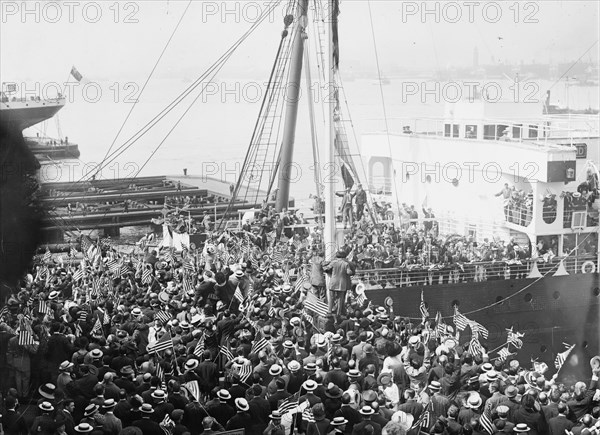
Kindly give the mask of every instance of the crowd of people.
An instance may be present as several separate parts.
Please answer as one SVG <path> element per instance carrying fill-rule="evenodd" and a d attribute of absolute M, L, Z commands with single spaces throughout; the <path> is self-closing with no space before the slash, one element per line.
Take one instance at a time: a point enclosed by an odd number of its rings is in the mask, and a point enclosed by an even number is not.
<path fill-rule="evenodd" d="M 121 254 L 108 242 L 82 238 L 80 252 L 73 248 L 67 258 L 54 258 L 49 251 L 35 260 L 35 266 L 2 307 L 0 328 L 1 416 L 3 434 L 208 434 L 244 428 L 246 434 L 433 434 L 456 435 L 518 433 L 563 435 L 565 429 L 584 435 L 598 433 L 600 359 L 594 360 L 591 383 L 558 384 L 555 376 L 547 380 L 544 366 L 522 367 L 514 356 L 491 357 L 486 349 L 462 342 L 457 329 L 425 316 L 421 322 L 394 315 L 392 307 L 374 306 L 349 285 L 341 315 L 324 303 L 325 273 L 337 273 L 318 248 L 319 230 L 281 226 L 281 235 L 261 217 L 260 233 L 253 237 L 250 225 L 239 232 L 212 232 L 201 252 L 141 247 L 139 253 Z M 379 242 L 367 231 L 350 236 L 364 247 L 363 252 L 350 243 L 336 253 L 336 260 L 350 272 L 356 261 L 379 265 L 370 245 L 381 244 L 389 254 L 392 244 L 416 256 L 428 249 L 429 235 L 385 229 Z M 440 254 L 450 258 L 457 252 L 473 252 L 474 244 L 456 241 L 444 244 Z"/>

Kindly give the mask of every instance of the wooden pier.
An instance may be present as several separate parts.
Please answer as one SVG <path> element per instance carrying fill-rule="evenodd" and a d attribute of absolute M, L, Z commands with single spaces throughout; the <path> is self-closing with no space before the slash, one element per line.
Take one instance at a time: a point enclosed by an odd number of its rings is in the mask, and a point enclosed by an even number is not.
<path fill-rule="evenodd" d="M 230 203 L 230 183 L 211 178 L 190 176 L 155 176 L 130 179 L 97 180 L 75 183 L 45 183 L 41 185 L 40 198 L 47 212 L 43 225 L 43 229 L 45 242 L 62 243 L 65 239 L 65 233 L 70 231 L 76 233 L 82 230 L 102 230 L 105 236 L 119 237 L 121 227 L 142 227 L 151 228 L 151 219 L 162 217 L 166 203 L 171 211 L 177 205 L 181 210 L 183 203 L 171 204 L 179 197 L 189 197 L 192 201 L 182 212 L 186 218 L 203 218 L 206 212 L 215 221 L 220 220 L 224 215 Z M 261 204 L 245 201 L 236 201 L 227 218 L 236 219 L 240 210 L 260 208 Z M 266 197 L 266 193 L 262 192 L 258 195 L 259 201 Z M 295 207 L 293 198 L 289 203 L 289 207 Z"/>

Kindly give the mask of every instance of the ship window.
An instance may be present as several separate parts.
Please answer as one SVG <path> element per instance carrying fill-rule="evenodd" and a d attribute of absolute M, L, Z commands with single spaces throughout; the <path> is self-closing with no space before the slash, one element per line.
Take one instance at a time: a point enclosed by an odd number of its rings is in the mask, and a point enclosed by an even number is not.
<path fill-rule="evenodd" d="M 466 125 L 465 134 L 465 138 L 477 138 L 477 125 Z"/>
<path fill-rule="evenodd" d="M 588 346 L 588 342 L 586 341 L 585 341 L 583 343 L 582 341 L 582 346 L 585 350 Z"/>
<path fill-rule="evenodd" d="M 502 304 L 504 302 L 502 302 L 504 298 L 501 296 L 497 296 L 496 299 L 496 303 L 498 303 Z"/>
<path fill-rule="evenodd" d="M 451 304 L 452 306 L 452 308 L 460 306 L 460 302 L 457 300 L 453 300 Z"/>
<path fill-rule="evenodd" d="M 586 226 L 586 222 L 587 212 L 583 211 L 577 211 L 572 213 L 572 217 L 571 228 L 575 229 L 576 228 L 582 229 Z"/>
<path fill-rule="evenodd" d="M 538 126 L 536 125 L 529 125 L 528 137 L 531 138 L 537 138 L 538 136 Z"/>
<path fill-rule="evenodd" d="M 452 137 L 459 137 L 459 125 L 457 124 L 453 124 L 452 129 Z"/>
<path fill-rule="evenodd" d="M 532 301 L 533 297 L 531 293 L 527 293 L 524 297 L 525 302 L 529 303 L 530 302 Z"/>
<path fill-rule="evenodd" d="M 547 346 L 543 345 L 540 348 L 540 353 L 545 353 L 547 350 Z"/>
<path fill-rule="evenodd" d="M 450 137 L 451 135 L 451 124 L 444 124 L 444 136 L 446 137 Z"/>
<path fill-rule="evenodd" d="M 484 130 L 483 134 L 484 134 L 483 138 L 487 140 L 495 140 L 496 138 L 496 126 L 494 125 L 484 125 Z"/>
<path fill-rule="evenodd" d="M 597 287 L 593 289 L 593 293 L 596 297 L 600 296 L 600 288 Z"/>
<path fill-rule="evenodd" d="M 514 125 L 512 129 L 512 135 L 513 139 L 520 139 L 521 137 L 522 129 L 522 125 L 520 124 L 516 124 L 518 125 Z"/>
<path fill-rule="evenodd" d="M 553 294 L 553 298 L 556 300 L 560 299 L 561 294 L 559 293 L 561 292 L 555 291 Z"/>

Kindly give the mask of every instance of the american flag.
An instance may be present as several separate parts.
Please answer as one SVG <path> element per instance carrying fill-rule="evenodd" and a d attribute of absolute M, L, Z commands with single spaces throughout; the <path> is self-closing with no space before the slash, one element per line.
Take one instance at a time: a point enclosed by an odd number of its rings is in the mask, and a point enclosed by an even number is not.
<path fill-rule="evenodd" d="M 172 338 L 170 332 L 166 332 L 151 348 L 151 352 L 159 352 L 173 347 L 173 343 Z"/>
<path fill-rule="evenodd" d="M 184 270 L 189 273 L 194 273 L 195 269 L 195 265 L 192 258 L 185 258 L 183 264 Z"/>
<path fill-rule="evenodd" d="M 570 345 L 566 343 L 562 343 L 566 348 L 566 350 L 562 352 L 557 354 L 555 361 L 555 366 L 557 370 L 560 370 L 566 361 L 568 357 L 576 345 Z"/>
<path fill-rule="evenodd" d="M 469 346 L 469 352 L 474 356 L 480 355 L 483 353 L 483 349 L 479 341 L 478 336 L 474 335 L 471 340 Z"/>
<path fill-rule="evenodd" d="M 435 322 L 436 320 L 436 334 L 438 338 L 442 338 L 445 335 L 446 331 L 446 326 L 444 323 L 440 312 L 438 311 L 436 315 Z"/>
<path fill-rule="evenodd" d="M 475 321 L 469 320 L 469 325 L 473 334 L 476 335 L 482 334 L 481 335 L 484 339 L 488 339 L 489 335 L 489 331 L 479 323 Z"/>
<path fill-rule="evenodd" d="M 234 359 L 234 356 L 228 347 L 221 345 L 219 347 L 219 352 L 225 357 L 227 361 L 230 361 Z"/>
<path fill-rule="evenodd" d="M 429 312 L 427 307 L 424 301 L 424 293 L 425 292 L 421 291 L 421 298 L 420 305 L 419 307 L 422 318 L 426 318 L 429 317 Z"/>
<path fill-rule="evenodd" d="M 85 311 L 80 311 L 78 317 L 79 315 L 79 321 L 86 322 L 87 320 L 87 312 Z"/>
<path fill-rule="evenodd" d="M 119 272 L 120 266 L 117 260 L 115 259 L 109 259 L 106 264 L 110 272 L 115 273 L 115 274 Z"/>
<path fill-rule="evenodd" d="M 155 374 L 157 378 L 161 381 L 161 388 L 163 387 L 165 383 L 165 379 L 164 370 L 160 363 L 158 363 L 156 367 L 156 371 Z M 163 392 L 165 389 L 166 388 L 163 388 Z"/>
<path fill-rule="evenodd" d="M 193 283 L 193 278 L 188 276 L 187 274 L 184 274 L 183 279 L 183 288 L 186 293 L 190 293 L 194 291 L 195 289 Z"/>
<path fill-rule="evenodd" d="M 193 380 L 185 383 L 181 386 L 184 388 L 190 393 L 195 400 L 195 401 L 199 401 L 200 397 L 200 390 L 199 385 L 197 380 Z"/>
<path fill-rule="evenodd" d="M 96 320 L 92 329 L 92 334 L 101 333 L 103 333 L 102 324 L 99 317 Z"/>
<path fill-rule="evenodd" d="M 508 335 L 507 339 L 507 343 L 512 344 L 518 349 L 521 349 L 523 345 L 523 341 L 520 339 L 524 337 L 524 333 L 517 332 L 513 332 L 513 327 L 509 328 L 511 329 L 506 329 Z"/>
<path fill-rule="evenodd" d="M 142 283 L 145 284 L 150 284 L 152 281 L 152 273 L 150 269 L 150 268 L 145 267 L 142 274 Z"/>
<path fill-rule="evenodd" d="M 456 326 L 459 331 L 464 331 L 468 325 L 469 324 L 469 320 L 463 315 L 458 311 L 458 307 L 457 306 L 453 307 L 455 308 L 454 316 L 453 320 Z"/>
<path fill-rule="evenodd" d="M 168 321 L 172 319 L 172 314 L 163 310 L 161 310 L 155 314 L 155 319 L 156 319 L 163 323 L 163 324 L 168 322 Z"/>
<path fill-rule="evenodd" d="M 264 338 L 260 338 L 260 339 L 255 341 L 252 346 L 251 348 L 251 352 L 249 353 L 257 353 L 264 349 L 268 346 L 269 342 Z"/>
<path fill-rule="evenodd" d="M 302 420 L 303 420 L 309 423 L 313 422 L 314 424 L 315 420 L 311 407 L 308 407 L 303 411 L 302 416 Z"/>
<path fill-rule="evenodd" d="M 71 257 L 75 257 L 78 251 L 77 250 L 74 246 L 71 246 L 70 251 L 70 255 Z"/>
<path fill-rule="evenodd" d="M 7 306 L 6 305 L 1 308 L 3 309 L 0 309 L 0 319 L 4 319 L 5 316 L 9 314 L 9 311 Z"/>
<path fill-rule="evenodd" d="M 366 296 L 364 292 L 361 292 L 358 296 L 356 300 L 357 302 L 360 306 L 364 305 L 367 300 Z"/>
<path fill-rule="evenodd" d="M 301 313 L 302 317 L 304 317 L 309 323 L 313 324 L 314 322 L 314 318 L 303 309 Z"/>
<path fill-rule="evenodd" d="M 246 382 L 251 375 L 253 371 L 253 367 L 249 364 L 243 364 L 239 369 L 238 374 L 239 372 L 240 379 L 242 383 L 246 383 Z"/>
<path fill-rule="evenodd" d="M 127 265 L 123 263 L 120 267 L 119 270 L 118 275 L 121 276 L 127 275 L 129 271 L 129 269 Z"/>
<path fill-rule="evenodd" d="M 52 315 L 53 313 L 52 309 L 51 309 L 45 301 L 41 300 L 40 300 L 38 304 L 38 312 L 42 314 L 48 315 Z"/>
<path fill-rule="evenodd" d="M 259 262 L 259 261 L 255 256 L 251 256 L 250 261 L 253 269 L 258 269 L 260 265 Z"/>
<path fill-rule="evenodd" d="M 20 346 L 24 346 L 31 345 L 35 344 L 35 341 L 31 331 L 31 326 L 22 320 L 20 323 L 19 332 L 19 338 L 18 343 Z"/>
<path fill-rule="evenodd" d="M 305 308 L 311 310 L 322 317 L 326 317 L 329 313 L 328 305 L 319 299 L 313 294 L 309 293 L 306 298 L 304 304 Z"/>
<path fill-rule="evenodd" d="M 203 333 L 202 336 L 199 338 L 197 343 L 194 349 L 193 354 L 199 358 L 201 358 L 202 357 L 205 350 L 205 337 Z"/>
<path fill-rule="evenodd" d="M 511 354 L 508 348 L 506 346 L 498 351 L 499 356 L 497 359 L 502 362 L 506 361 L 506 360 Z"/>
<path fill-rule="evenodd" d="M 424 428 L 426 431 L 430 426 L 430 411 L 429 409 L 430 405 L 428 405 L 427 408 L 422 411 L 419 417 L 413 424 L 411 428 L 412 429 L 413 429 L 420 428 L 418 429 Z"/>
<path fill-rule="evenodd" d="M 294 288 L 295 288 L 295 291 L 302 291 L 304 284 L 305 283 L 309 281 L 309 280 L 308 276 L 304 273 L 300 273 L 302 274 L 299 274 L 296 280 Z"/>
<path fill-rule="evenodd" d="M 87 253 L 92 246 L 93 246 L 93 242 L 89 236 L 85 235 L 84 234 L 81 238 L 80 245 L 81 243 L 81 249 L 83 253 Z"/>
<path fill-rule="evenodd" d="M 236 289 L 233 296 L 234 296 L 235 300 L 236 298 L 241 304 L 244 300 L 244 298 L 239 286 L 239 284 L 236 288 Z"/>
<path fill-rule="evenodd" d="M 159 424 L 159 425 L 163 430 L 165 433 L 165 435 L 171 435 L 172 431 L 175 427 L 175 423 L 170 417 L 169 413 L 166 413 L 164 418 Z"/>
<path fill-rule="evenodd" d="M 298 406 L 299 402 L 299 392 L 297 392 L 284 400 L 280 403 L 277 409 L 277 411 L 283 415 Z"/>
<path fill-rule="evenodd" d="M 74 282 L 76 282 L 82 279 L 83 277 L 83 272 L 81 269 L 77 269 L 73 274 L 73 276 L 72 277 Z"/>
<path fill-rule="evenodd" d="M 102 248 L 108 249 L 112 248 L 112 242 L 109 236 L 100 240 L 100 244 Z"/>
<path fill-rule="evenodd" d="M 491 435 L 496 432 L 495 427 L 490 416 L 487 411 L 484 411 L 480 418 L 480 423 L 482 427 L 487 433 Z"/>
<path fill-rule="evenodd" d="M 48 247 L 47 247 L 43 257 L 43 261 L 46 263 L 50 262 L 51 258 L 51 253 Z"/>
<path fill-rule="evenodd" d="M 174 259 L 173 258 L 173 254 L 171 249 L 167 249 L 163 254 L 164 261 L 165 261 L 168 263 L 172 263 Z"/>
<path fill-rule="evenodd" d="M 272 262 L 275 263 L 281 263 L 284 261 L 284 257 L 285 258 L 283 253 L 279 251 L 275 251 L 272 255 Z"/>
<path fill-rule="evenodd" d="M 290 279 L 290 273 L 289 268 L 286 268 L 286 269 L 283 276 L 283 282 L 287 284 L 289 283 Z"/>

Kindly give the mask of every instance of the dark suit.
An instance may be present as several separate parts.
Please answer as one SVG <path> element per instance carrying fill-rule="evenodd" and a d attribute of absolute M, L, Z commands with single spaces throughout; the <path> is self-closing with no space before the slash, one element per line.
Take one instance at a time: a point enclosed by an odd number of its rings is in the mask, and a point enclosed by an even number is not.
<path fill-rule="evenodd" d="M 352 435 L 362 435 L 364 432 L 364 428 L 369 425 L 373 426 L 374 431 L 374 435 L 381 435 L 382 431 L 382 426 L 377 423 L 371 420 L 363 420 L 363 421 L 355 425 L 352 432 Z"/>
<path fill-rule="evenodd" d="M 354 426 L 362 421 L 362 416 L 359 411 L 355 409 L 348 405 L 342 405 L 339 410 L 335 412 L 334 417 L 339 417 L 341 416 L 348 420 L 345 431 L 345 434 L 349 435 L 352 433 Z"/>
<path fill-rule="evenodd" d="M 164 435 L 164 431 L 157 422 L 151 420 L 146 418 L 142 418 L 142 419 L 135 421 L 132 425 L 141 429 L 142 433 L 145 435 Z"/>
<path fill-rule="evenodd" d="M 549 435 L 565 435 L 565 429 L 570 431 L 574 424 L 574 423 L 568 419 L 563 415 L 559 415 L 554 417 L 549 420 Z"/>
<path fill-rule="evenodd" d="M 8 410 L 2 417 L 2 423 L 5 435 L 26 435 L 28 432 L 28 428 L 26 423 L 21 414 L 13 410 Z"/>

